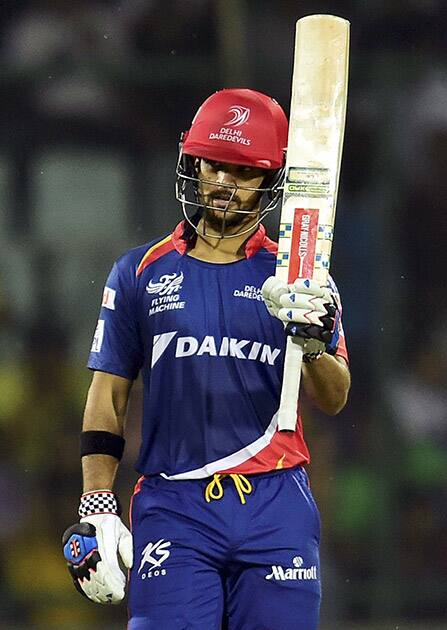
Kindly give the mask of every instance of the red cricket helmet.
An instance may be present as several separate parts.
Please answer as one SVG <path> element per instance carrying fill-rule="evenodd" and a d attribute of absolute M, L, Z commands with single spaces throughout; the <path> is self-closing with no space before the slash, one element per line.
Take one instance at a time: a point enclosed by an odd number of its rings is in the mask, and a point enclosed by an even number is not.
<path fill-rule="evenodd" d="M 232 88 L 219 91 L 210 96 L 198 110 L 192 122 L 191 128 L 184 134 L 182 152 L 186 155 L 224 162 L 269 169 L 278 169 L 284 166 L 288 132 L 288 121 L 282 108 L 274 99 L 260 92 L 244 88 Z"/>

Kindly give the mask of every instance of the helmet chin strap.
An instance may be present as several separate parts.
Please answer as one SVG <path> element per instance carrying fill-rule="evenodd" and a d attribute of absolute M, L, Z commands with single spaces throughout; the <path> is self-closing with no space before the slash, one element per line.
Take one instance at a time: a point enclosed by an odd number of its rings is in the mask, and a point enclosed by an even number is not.
<path fill-rule="evenodd" d="M 248 225 L 242 222 L 238 225 L 233 223 L 229 224 L 227 221 L 227 211 L 224 209 L 217 211 L 222 213 L 222 218 L 220 222 L 220 226 L 216 225 L 220 219 L 216 216 L 215 221 L 209 219 L 206 214 L 206 209 L 210 206 L 202 206 L 201 219 L 195 228 L 197 233 L 204 237 L 219 240 L 240 237 L 241 235 L 248 234 L 254 230 L 259 224 L 260 220 L 257 219 Z M 250 212 L 250 214 L 258 215 L 258 210 Z M 238 228 L 234 232 L 230 231 L 233 228 Z M 243 230 L 241 225 L 246 225 Z"/>

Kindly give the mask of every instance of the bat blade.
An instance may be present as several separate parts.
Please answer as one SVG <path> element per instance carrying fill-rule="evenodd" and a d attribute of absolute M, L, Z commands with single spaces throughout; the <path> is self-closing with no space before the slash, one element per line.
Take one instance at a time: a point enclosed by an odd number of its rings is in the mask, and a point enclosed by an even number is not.
<path fill-rule="evenodd" d="M 349 50 L 349 22 L 342 18 L 330 15 L 311 15 L 297 20 L 286 169 L 286 176 L 280 222 L 276 276 L 290 284 L 298 278 L 314 278 L 322 285 L 326 284 L 329 271 L 346 112 Z M 303 350 L 301 341 L 288 338 L 287 342 L 278 423 L 279 430 L 295 431 Z"/>

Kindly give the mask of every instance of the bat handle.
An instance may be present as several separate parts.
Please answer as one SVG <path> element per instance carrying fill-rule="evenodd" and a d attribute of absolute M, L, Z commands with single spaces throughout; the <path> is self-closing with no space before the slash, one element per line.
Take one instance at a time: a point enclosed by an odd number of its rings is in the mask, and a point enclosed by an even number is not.
<path fill-rule="evenodd" d="M 278 431 L 295 431 L 298 411 L 298 403 L 302 361 L 303 357 L 303 342 L 299 339 L 294 339 L 287 337 L 284 367 L 284 372 L 278 416 Z"/>

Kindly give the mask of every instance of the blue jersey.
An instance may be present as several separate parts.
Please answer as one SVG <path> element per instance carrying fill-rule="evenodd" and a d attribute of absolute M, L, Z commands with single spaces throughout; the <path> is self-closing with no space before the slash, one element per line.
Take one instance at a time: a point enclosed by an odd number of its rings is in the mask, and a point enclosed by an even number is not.
<path fill-rule="evenodd" d="M 143 474 L 160 474 L 169 479 L 187 479 L 202 478 L 221 472 L 253 473 L 295 466 L 309 461 L 309 453 L 303 438 L 300 418 L 295 433 L 278 433 L 276 412 L 279 404 L 285 343 L 283 324 L 267 312 L 261 296 L 261 285 L 275 270 L 276 244 L 268 239 L 262 226 L 245 244 L 245 258 L 229 264 L 207 263 L 188 256 L 183 223 L 168 237 L 129 251 L 115 263 L 107 281 L 101 310 L 88 364 L 89 368 L 118 375 L 133 380 L 141 370 L 144 384 L 142 443 L 136 469 Z"/>

